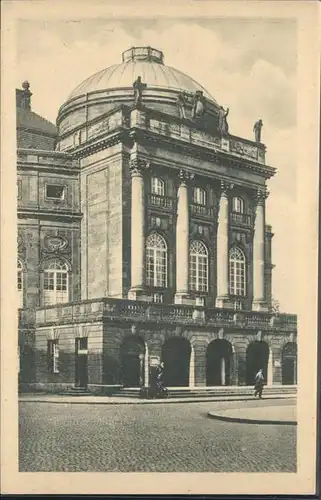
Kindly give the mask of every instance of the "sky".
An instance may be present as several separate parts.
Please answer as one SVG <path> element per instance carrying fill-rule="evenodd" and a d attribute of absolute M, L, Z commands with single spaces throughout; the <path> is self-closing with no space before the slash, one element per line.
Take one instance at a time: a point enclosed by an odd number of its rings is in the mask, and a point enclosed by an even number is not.
<path fill-rule="evenodd" d="M 296 159 L 297 130 L 296 105 L 297 95 L 296 76 L 297 64 L 296 55 L 297 40 L 296 23 L 289 20 L 220 18 L 206 19 L 156 19 L 132 20 L 82 19 L 71 21 L 51 21 L 25 20 L 18 22 L 17 41 L 17 74 L 16 87 L 20 88 L 23 81 L 28 79 L 32 93 L 32 110 L 55 123 L 58 110 L 71 92 L 79 83 L 94 73 L 114 64 L 121 63 L 121 52 L 134 45 L 148 45 L 163 51 L 165 64 L 186 73 L 201 84 L 215 99 L 219 104 L 229 108 L 229 126 L 231 134 L 253 139 L 252 125 L 260 117 L 263 121 L 262 140 L 267 148 L 266 164 L 277 168 L 277 175 L 268 182 L 269 195 L 266 208 L 266 223 L 271 224 L 274 234 L 272 252 L 272 259 L 275 266 L 273 273 L 273 297 L 280 302 L 281 311 L 295 313 L 298 302 L 297 293 L 288 293 L 297 289 L 297 273 L 295 255 L 296 222 L 297 218 L 296 189 L 297 170 Z"/>

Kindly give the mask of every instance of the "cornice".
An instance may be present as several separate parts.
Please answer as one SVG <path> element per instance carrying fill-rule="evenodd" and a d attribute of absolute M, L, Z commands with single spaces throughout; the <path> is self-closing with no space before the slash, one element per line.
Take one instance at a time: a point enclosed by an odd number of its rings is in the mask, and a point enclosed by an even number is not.
<path fill-rule="evenodd" d="M 52 218 L 55 220 L 63 219 L 66 220 L 80 220 L 83 215 L 81 212 L 71 212 L 60 210 L 52 210 L 29 208 L 31 209 L 25 208 L 18 208 L 17 213 L 19 218 L 31 217 L 34 218 Z"/>
<path fill-rule="evenodd" d="M 179 150 L 185 153 L 191 154 L 195 158 L 203 159 L 206 158 L 213 161 L 224 163 L 235 166 L 242 169 L 249 170 L 262 175 L 266 178 L 272 177 L 276 172 L 276 168 L 257 163 L 247 159 L 234 157 L 232 153 L 221 151 L 217 148 L 210 149 L 205 146 L 200 146 L 196 144 L 192 144 L 186 141 L 171 137 L 166 137 L 148 130 L 148 131 L 136 128 L 134 129 L 130 129 L 130 133 L 134 133 L 136 140 L 140 138 L 147 141 L 161 143 L 165 144 L 168 148 L 176 151 Z"/>
<path fill-rule="evenodd" d="M 84 143 L 82 147 L 77 146 L 77 150 L 69 153 L 74 159 L 81 159 L 89 155 L 93 154 L 120 143 L 126 139 L 127 134 L 125 130 L 119 129 L 111 135 L 107 137 L 102 138 L 92 143 Z"/>
<path fill-rule="evenodd" d="M 80 172 L 80 166 L 74 167 L 67 167 L 60 165 L 55 164 L 35 163 L 26 163 L 22 161 L 17 161 L 17 171 L 22 170 L 26 171 L 29 170 L 47 171 L 50 172 L 59 173 L 74 176 L 78 176 Z"/>
<path fill-rule="evenodd" d="M 61 158 L 62 159 L 72 160 L 72 157 L 67 153 L 66 152 L 54 151 L 26 148 L 18 148 L 17 150 L 17 154 L 41 156 Z"/>

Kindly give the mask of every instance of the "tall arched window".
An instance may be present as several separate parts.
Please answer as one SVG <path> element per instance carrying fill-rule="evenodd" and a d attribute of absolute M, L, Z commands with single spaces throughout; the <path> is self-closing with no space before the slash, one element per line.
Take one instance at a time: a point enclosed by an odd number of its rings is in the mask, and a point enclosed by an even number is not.
<path fill-rule="evenodd" d="M 232 295 L 245 296 L 246 292 L 246 260 L 244 254 L 240 248 L 234 247 L 230 250 L 229 257 L 229 293 Z"/>
<path fill-rule="evenodd" d="M 194 291 L 203 292 L 208 292 L 208 252 L 206 246 L 200 241 L 193 241 L 190 246 L 190 261 L 189 284 L 190 290 Z"/>
<path fill-rule="evenodd" d="M 146 241 L 146 282 L 148 286 L 155 287 L 161 287 L 163 288 L 167 286 L 167 246 L 165 240 L 158 234 L 154 233 L 149 235 Z"/>
<path fill-rule="evenodd" d="M 23 308 L 23 302 L 24 304 L 23 296 L 23 292 L 24 288 L 23 283 L 23 268 L 22 264 L 20 260 L 18 260 L 17 265 L 17 282 L 18 298 L 19 296 L 18 303 L 20 308 Z"/>
<path fill-rule="evenodd" d="M 44 305 L 51 305 L 55 304 L 68 302 L 69 298 L 68 287 L 68 268 L 67 264 L 63 262 L 58 259 L 56 259 L 49 262 L 48 263 L 44 270 Z"/>
<path fill-rule="evenodd" d="M 244 201 L 242 198 L 238 197 L 233 197 L 232 204 L 232 208 L 233 212 L 242 213 L 244 213 Z"/>
<path fill-rule="evenodd" d="M 151 180 L 151 190 L 152 194 L 163 196 L 165 195 L 165 185 L 163 180 L 157 177 L 152 177 Z"/>
<path fill-rule="evenodd" d="M 193 192 L 193 201 L 195 204 L 206 205 L 206 191 L 203 189 L 199 187 L 194 187 Z"/>

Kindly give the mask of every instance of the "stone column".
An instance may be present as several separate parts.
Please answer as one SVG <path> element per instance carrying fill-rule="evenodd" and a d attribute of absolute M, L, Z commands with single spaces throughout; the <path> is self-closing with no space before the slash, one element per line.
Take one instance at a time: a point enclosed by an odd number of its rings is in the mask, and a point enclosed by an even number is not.
<path fill-rule="evenodd" d="M 223 307 L 227 305 L 229 297 L 229 292 L 228 288 L 229 282 L 229 277 L 228 273 L 229 265 L 229 246 L 228 242 L 229 220 L 229 214 L 228 191 L 229 189 L 233 188 L 233 185 L 222 181 L 221 184 L 221 194 L 219 206 L 217 237 L 217 288 L 216 307 Z"/>
<path fill-rule="evenodd" d="M 195 350 L 193 344 L 191 344 L 190 365 L 189 363 L 189 386 L 190 388 L 194 388 L 195 386 Z"/>
<path fill-rule="evenodd" d="M 144 367 L 144 386 L 147 387 L 149 386 L 149 351 L 147 343 L 145 343 L 145 348 Z"/>
<path fill-rule="evenodd" d="M 198 341 L 193 344 L 195 356 L 194 366 L 195 364 L 195 386 L 198 387 L 206 386 L 206 357 L 207 343 L 200 341 Z"/>
<path fill-rule="evenodd" d="M 144 291 L 144 271 L 145 249 L 145 210 L 144 187 L 144 180 L 143 175 L 144 171 L 148 166 L 146 161 L 138 159 L 136 155 L 130 160 L 131 182 L 131 288 L 128 295 L 128 298 L 135 300 L 142 296 Z"/>
<path fill-rule="evenodd" d="M 267 372 L 267 386 L 272 386 L 273 384 L 273 367 L 274 369 L 273 360 L 273 351 L 271 346 L 269 349 L 269 354 Z"/>
<path fill-rule="evenodd" d="M 189 252 L 189 211 L 188 188 L 188 181 L 195 176 L 182 170 L 179 172 L 179 178 L 180 182 L 178 190 L 177 218 L 176 227 L 176 286 L 175 303 L 178 304 L 183 303 L 188 296 Z"/>
<path fill-rule="evenodd" d="M 279 345 L 274 347 L 273 354 L 273 385 L 282 385 L 282 351 Z"/>
<path fill-rule="evenodd" d="M 225 359 L 223 356 L 221 359 L 221 385 L 224 386 L 226 385 L 226 372 L 225 374 L 226 366 Z"/>
<path fill-rule="evenodd" d="M 265 301 L 264 283 L 265 273 L 265 254 L 264 250 L 265 240 L 265 215 L 264 210 L 265 200 L 268 195 L 268 193 L 265 188 L 256 193 L 256 207 L 253 246 L 253 298 L 252 309 L 258 311 L 266 311 L 267 307 Z"/>

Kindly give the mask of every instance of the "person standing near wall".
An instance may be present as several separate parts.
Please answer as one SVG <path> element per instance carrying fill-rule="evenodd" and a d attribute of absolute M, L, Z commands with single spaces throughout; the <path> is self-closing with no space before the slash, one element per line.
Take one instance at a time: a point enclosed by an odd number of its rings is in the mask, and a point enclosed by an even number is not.
<path fill-rule="evenodd" d="M 262 394 L 263 390 L 264 382 L 263 370 L 261 368 L 257 373 L 255 377 L 255 387 L 254 385 L 255 392 L 254 396 L 256 397 L 258 395 L 260 399 L 262 398 Z"/>

